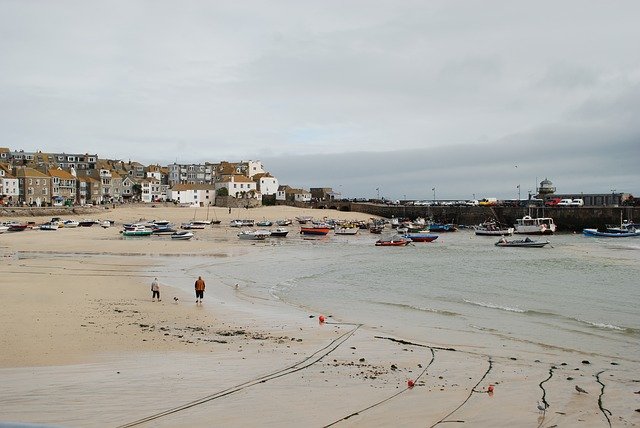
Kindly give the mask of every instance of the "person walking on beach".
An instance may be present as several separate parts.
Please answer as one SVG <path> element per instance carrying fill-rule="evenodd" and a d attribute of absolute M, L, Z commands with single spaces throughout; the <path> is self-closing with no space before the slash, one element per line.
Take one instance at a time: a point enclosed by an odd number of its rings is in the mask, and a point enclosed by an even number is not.
<path fill-rule="evenodd" d="M 160 293 L 158 279 L 156 278 L 155 277 L 151 284 L 152 297 L 152 301 L 155 301 L 156 296 L 159 302 L 160 301 L 161 301 L 160 297 Z"/>
<path fill-rule="evenodd" d="M 202 303 L 205 287 L 205 281 L 201 278 L 203 277 L 199 276 L 195 283 L 196 303 Z"/>

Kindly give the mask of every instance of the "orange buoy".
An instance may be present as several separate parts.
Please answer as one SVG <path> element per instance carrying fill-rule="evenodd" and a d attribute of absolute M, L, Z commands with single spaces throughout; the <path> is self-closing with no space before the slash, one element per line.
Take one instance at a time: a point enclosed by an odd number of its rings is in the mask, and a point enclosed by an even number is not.
<path fill-rule="evenodd" d="M 493 393 L 494 391 L 494 387 L 493 385 L 489 385 L 488 387 L 488 391 L 489 393 Z"/>
<path fill-rule="evenodd" d="M 319 323 L 322 324 L 325 322 L 325 317 L 322 315 L 320 315 L 318 319 L 319 319 Z"/>
<path fill-rule="evenodd" d="M 409 379 L 407 383 L 408 387 L 409 388 L 413 388 L 415 384 L 415 382 L 413 380 Z"/>

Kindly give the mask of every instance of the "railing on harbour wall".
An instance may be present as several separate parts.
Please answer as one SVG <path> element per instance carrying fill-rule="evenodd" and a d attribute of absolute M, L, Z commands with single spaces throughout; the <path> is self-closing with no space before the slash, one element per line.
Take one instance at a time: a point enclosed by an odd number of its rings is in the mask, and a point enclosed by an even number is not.
<path fill-rule="evenodd" d="M 502 223 L 510 225 L 514 224 L 517 219 L 527 215 L 534 217 L 550 217 L 554 219 L 559 231 L 580 231 L 585 228 L 603 227 L 609 224 L 620 224 L 621 219 L 640 221 L 640 207 L 536 207 L 528 208 L 524 207 L 480 206 L 413 206 L 389 205 L 344 201 L 332 201 L 325 203 L 317 203 L 313 205 L 319 208 L 336 209 L 342 211 L 355 211 L 388 218 L 408 218 L 413 219 L 419 217 L 430 219 L 435 221 L 467 225 L 476 225 L 488 220 L 496 220 Z"/>

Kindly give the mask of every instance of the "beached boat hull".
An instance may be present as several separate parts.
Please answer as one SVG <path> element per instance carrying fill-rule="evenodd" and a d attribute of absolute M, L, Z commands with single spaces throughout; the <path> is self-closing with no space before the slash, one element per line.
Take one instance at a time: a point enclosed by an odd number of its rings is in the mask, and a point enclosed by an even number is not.
<path fill-rule="evenodd" d="M 335 232 L 336 235 L 354 235 L 358 234 L 359 228 L 355 227 L 351 228 L 336 228 L 334 232 Z"/>
<path fill-rule="evenodd" d="M 413 233 L 410 233 L 403 235 L 403 237 L 412 241 L 413 242 L 431 242 L 437 239 L 439 235 L 429 234 Z"/>
<path fill-rule="evenodd" d="M 189 240 L 195 235 L 191 232 L 185 231 L 181 232 L 175 232 L 170 235 L 172 240 Z"/>
<path fill-rule="evenodd" d="M 245 231 L 238 234 L 239 239 L 244 240 L 265 240 L 269 235 L 270 237 L 270 232 L 266 231 L 265 232 L 259 231 Z"/>
<path fill-rule="evenodd" d="M 300 233 L 306 235 L 326 235 L 329 233 L 331 229 L 327 227 L 301 227 L 301 229 Z"/>
<path fill-rule="evenodd" d="M 280 228 L 277 228 L 277 229 L 270 231 L 272 237 L 286 237 L 289 232 L 289 230 Z"/>
<path fill-rule="evenodd" d="M 8 232 L 18 232 L 26 230 L 26 228 L 29 226 L 26 224 L 13 224 L 8 226 Z"/>
<path fill-rule="evenodd" d="M 375 246 L 405 246 L 412 242 L 406 239 L 402 239 L 400 240 L 380 240 L 376 241 Z"/>

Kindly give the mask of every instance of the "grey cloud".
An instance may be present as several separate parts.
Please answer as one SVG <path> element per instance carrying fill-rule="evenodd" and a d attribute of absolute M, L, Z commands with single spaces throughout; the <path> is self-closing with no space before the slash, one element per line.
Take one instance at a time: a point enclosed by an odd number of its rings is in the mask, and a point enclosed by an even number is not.
<path fill-rule="evenodd" d="M 139 0 L 104 3 L 73 1 L 47 2 L 0 2 L 0 131 L 5 145 L 14 148 L 97 152 L 111 157 L 156 162 L 262 158 L 273 172 L 293 185 L 318 185 L 329 179 L 355 195 L 381 186 L 391 193 L 425 195 L 434 185 L 453 196 L 501 190 L 507 195 L 518 182 L 534 183 L 536 176 L 558 177 L 565 186 L 638 188 L 637 174 L 626 163 L 637 160 L 638 75 L 639 52 L 631 42 L 640 36 L 636 20 L 640 4 L 624 0 L 614 5 L 576 1 L 527 4 L 499 1 L 470 3 L 406 1 L 302 2 L 176 2 Z"/>

